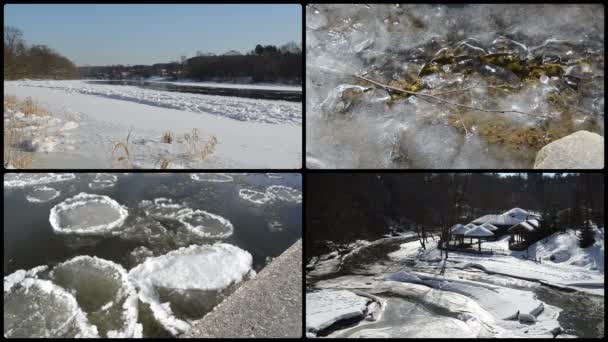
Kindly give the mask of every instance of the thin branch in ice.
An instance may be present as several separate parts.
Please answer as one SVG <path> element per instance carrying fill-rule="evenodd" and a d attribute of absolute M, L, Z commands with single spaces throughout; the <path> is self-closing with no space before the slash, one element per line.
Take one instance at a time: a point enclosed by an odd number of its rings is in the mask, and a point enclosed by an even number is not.
<path fill-rule="evenodd" d="M 476 107 L 468 106 L 463 104 L 450 101 L 433 95 L 410 91 L 394 87 L 360 76 L 353 74 L 354 77 L 368 82 L 379 86 L 385 89 L 389 89 L 400 92 L 405 93 L 423 98 L 429 98 L 451 105 L 472 110 L 493 113 L 516 113 L 531 116 L 537 117 L 552 118 L 552 116 L 547 114 L 539 113 L 531 113 L 514 110 L 498 109 L 488 109 Z"/>

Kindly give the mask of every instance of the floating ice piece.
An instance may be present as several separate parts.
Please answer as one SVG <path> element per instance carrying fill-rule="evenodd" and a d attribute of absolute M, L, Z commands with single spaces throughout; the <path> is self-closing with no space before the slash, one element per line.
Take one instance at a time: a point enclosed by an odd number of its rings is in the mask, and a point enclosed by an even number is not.
<path fill-rule="evenodd" d="M 186 331 L 190 327 L 190 323 L 174 314 L 177 303 L 164 300 L 160 293 L 169 291 L 174 295 L 187 296 L 191 302 L 205 293 L 221 291 L 233 284 L 240 283 L 251 270 L 252 266 L 252 258 L 251 254 L 233 245 L 220 243 L 212 245 L 193 245 L 175 250 L 161 256 L 148 258 L 142 263 L 129 271 L 129 278 L 136 283 L 139 289 L 139 299 L 144 303 L 149 304 L 154 316 L 166 330 L 174 334 Z"/>
<path fill-rule="evenodd" d="M 199 236 L 207 238 L 227 238 L 233 234 L 233 226 L 231 222 L 221 216 L 207 212 L 203 210 L 190 210 L 178 216 L 178 220 L 189 230 Z"/>
<path fill-rule="evenodd" d="M 126 271 L 122 266 L 111 261 L 89 256 L 78 256 L 54 267 L 50 275 L 53 282 L 74 293 L 82 309 L 86 312 L 90 322 L 96 326 L 101 336 L 112 337 L 142 337 L 142 326 L 138 322 L 138 301 L 135 289 L 129 280 Z"/>
<path fill-rule="evenodd" d="M 127 209 L 108 196 L 81 193 L 56 205 L 51 210 L 49 220 L 55 232 L 63 234 L 100 235 L 122 226 L 128 215 Z"/>
<path fill-rule="evenodd" d="M 270 220 L 267 225 L 270 232 L 279 232 L 283 231 L 283 225 L 280 221 L 276 220 Z"/>
<path fill-rule="evenodd" d="M 97 173 L 95 177 L 89 185 L 90 188 L 95 190 L 100 189 L 106 188 L 114 186 L 116 181 L 117 181 L 117 176 L 111 174 L 103 173 Z"/>
<path fill-rule="evenodd" d="M 367 308 L 370 299 L 357 295 L 350 291 L 342 290 L 322 290 L 320 291 L 306 294 L 306 330 L 310 332 L 315 333 L 328 327 L 338 321 L 363 315 Z"/>
<path fill-rule="evenodd" d="M 44 186 L 40 187 L 37 187 L 32 191 L 28 194 L 26 194 L 26 199 L 31 203 L 43 203 L 48 202 L 60 196 L 60 191 L 49 187 Z"/>
<path fill-rule="evenodd" d="M 282 178 L 281 174 L 277 173 L 266 173 L 266 174 L 269 178 L 273 178 L 278 179 Z"/>
<path fill-rule="evenodd" d="M 302 193 L 300 190 L 292 188 L 287 186 L 279 185 L 273 185 L 268 187 L 266 191 L 269 195 L 270 194 L 275 198 L 284 201 L 298 203 L 302 203 Z"/>
<path fill-rule="evenodd" d="M 71 173 L 10 173 L 4 175 L 4 186 L 8 188 L 21 187 L 46 184 L 65 181 L 72 180 L 76 178 L 75 174 Z"/>
<path fill-rule="evenodd" d="M 269 193 L 256 191 L 255 190 L 247 189 L 240 189 L 239 192 L 239 197 L 243 199 L 251 202 L 257 204 L 264 204 L 272 200 L 273 199 L 273 195 Z"/>
<path fill-rule="evenodd" d="M 213 182 L 232 182 L 234 178 L 230 175 L 223 173 L 194 173 L 190 175 L 191 179 L 192 179 L 196 181 Z"/>
<path fill-rule="evenodd" d="M 4 278 L 4 336 L 9 338 L 28 337 L 42 338 L 47 337 L 98 337 L 97 329 L 89 323 L 84 313 L 80 308 L 74 296 L 62 288 L 54 284 L 50 281 L 33 278 L 39 271 L 47 267 L 43 266 L 28 271 L 20 270 Z"/>
<path fill-rule="evenodd" d="M 173 200 L 168 198 L 161 197 L 153 200 L 155 201 L 144 200 L 140 202 L 140 208 L 143 208 L 146 214 L 155 217 L 169 219 L 177 219 L 181 215 L 187 213 L 192 212 L 192 209 L 186 207 L 185 205 L 173 202 Z"/>
<path fill-rule="evenodd" d="M 386 276 L 385 279 L 388 280 L 403 282 L 418 283 L 422 283 L 422 281 L 417 275 L 410 273 L 402 271 Z"/>

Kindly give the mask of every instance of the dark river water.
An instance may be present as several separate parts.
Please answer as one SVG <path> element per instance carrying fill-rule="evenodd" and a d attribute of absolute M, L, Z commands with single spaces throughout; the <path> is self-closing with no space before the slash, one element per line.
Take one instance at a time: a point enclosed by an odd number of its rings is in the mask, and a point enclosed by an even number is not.
<path fill-rule="evenodd" d="M 72 237 L 55 234 L 49 221 L 49 214 L 52 207 L 58 203 L 81 192 L 106 195 L 128 208 L 129 214 L 124 226 L 129 226 L 144 214 L 138 206 L 142 200 L 153 200 L 160 197 L 170 198 L 175 202 L 186 202 L 190 208 L 201 209 L 228 219 L 235 226 L 233 235 L 220 241 L 236 245 L 252 254 L 254 269 L 259 270 L 266 264 L 266 258 L 278 256 L 301 236 L 301 204 L 286 202 L 267 203 L 263 205 L 256 205 L 239 197 L 239 189 L 247 188 L 262 191 L 270 185 L 284 185 L 301 190 L 301 176 L 297 174 L 280 174 L 280 178 L 271 178 L 264 174 L 232 175 L 233 182 L 204 182 L 192 180 L 188 174 L 116 174 L 118 178 L 114 186 L 95 190 L 88 186 L 96 174 L 76 174 L 77 179 L 44 185 L 60 191 L 62 195 L 46 203 L 30 203 L 25 197 L 34 187 L 4 189 L 4 276 L 20 269 L 27 269 L 40 265 L 48 265 L 64 261 L 76 255 L 93 255 L 119 263 L 129 269 L 129 253 L 135 248 L 146 244 L 139 241 L 131 241 L 115 237 L 75 241 Z M 153 250 L 156 246 L 145 246 Z"/>
<path fill-rule="evenodd" d="M 88 83 L 97 84 L 122 85 L 135 86 L 143 88 L 167 91 L 210 95 L 229 96 L 241 97 L 258 99 L 277 100 L 282 100 L 296 102 L 302 102 L 302 91 L 286 90 L 237 88 L 229 87 L 231 88 L 180 85 L 168 83 L 131 80 L 117 80 L 105 81 L 87 81 Z"/>

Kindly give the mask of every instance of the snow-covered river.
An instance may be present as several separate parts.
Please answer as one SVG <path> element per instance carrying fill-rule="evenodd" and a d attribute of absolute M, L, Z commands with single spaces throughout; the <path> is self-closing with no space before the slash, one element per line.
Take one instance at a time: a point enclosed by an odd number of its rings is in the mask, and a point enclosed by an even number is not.
<path fill-rule="evenodd" d="M 540 264 L 510 256 L 499 257 L 473 256 L 462 253 L 452 253 L 444 265 L 437 249 L 430 243 L 425 251 L 421 250 L 418 241 L 411 237 L 399 237 L 352 244 L 349 251 L 341 256 L 329 254 L 310 259 L 307 276 L 307 336 L 350 337 L 548 337 L 596 337 L 603 336 L 604 305 L 603 290 L 603 263 L 600 272 L 589 265 L 585 267 L 555 264 L 548 262 Z M 496 274 L 495 264 L 505 265 L 503 269 L 518 268 L 511 275 Z M 547 282 L 552 288 L 537 281 L 520 279 L 525 276 Z M 590 287 L 576 286 L 585 283 Z"/>
<path fill-rule="evenodd" d="M 266 264 L 301 237 L 301 176 L 297 174 L 173 174 L 7 174 L 4 179 L 4 335 L 12 337 L 32 336 L 45 337 L 103 336 L 146 337 L 175 336 L 187 330 L 191 320 L 201 318 L 240 284 L 255 276 Z"/>

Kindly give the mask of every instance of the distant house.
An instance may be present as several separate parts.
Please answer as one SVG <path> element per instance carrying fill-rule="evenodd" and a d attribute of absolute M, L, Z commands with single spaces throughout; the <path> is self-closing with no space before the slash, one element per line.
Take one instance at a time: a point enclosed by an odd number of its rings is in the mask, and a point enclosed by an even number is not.
<path fill-rule="evenodd" d="M 512 236 L 509 240 L 509 248 L 518 250 L 526 248 L 528 246 L 531 234 L 537 230 L 539 225 L 538 220 L 534 219 L 529 219 L 531 220 L 524 221 L 512 226 L 508 229 L 508 233 Z"/>
<path fill-rule="evenodd" d="M 522 222 L 532 220 L 535 227 L 538 227 L 541 218 L 539 214 L 519 208 L 513 208 L 502 214 L 492 214 L 483 216 L 472 221 L 473 224 L 480 225 L 488 223 L 497 228 L 497 229 L 493 231 L 496 236 L 507 234 L 508 229 Z"/>

